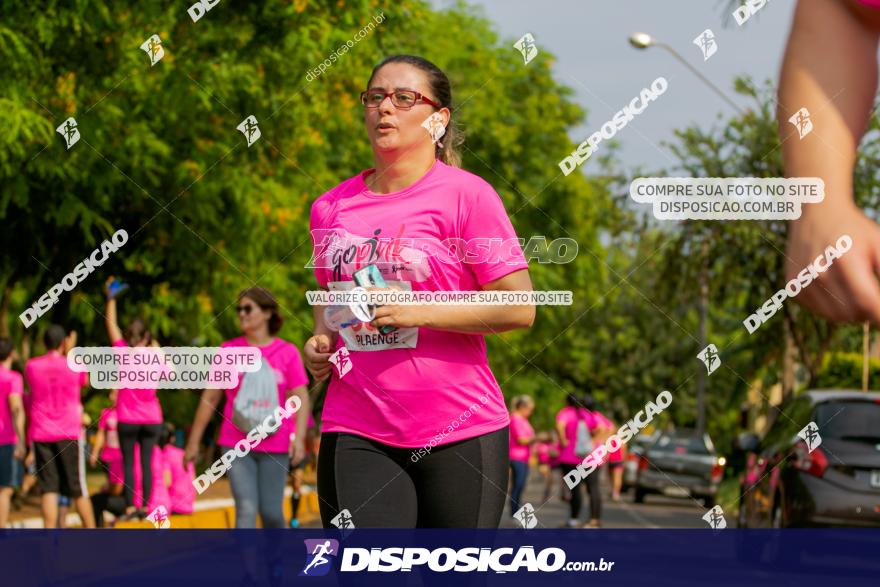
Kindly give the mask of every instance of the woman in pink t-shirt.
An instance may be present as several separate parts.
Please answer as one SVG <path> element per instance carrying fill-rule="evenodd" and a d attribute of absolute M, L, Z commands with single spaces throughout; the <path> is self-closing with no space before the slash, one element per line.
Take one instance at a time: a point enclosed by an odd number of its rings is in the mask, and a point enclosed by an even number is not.
<path fill-rule="evenodd" d="M 124 494 L 127 506 L 126 514 L 146 518 L 147 512 L 141 507 L 136 507 L 134 502 L 135 482 L 135 445 L 139 446 L 141 454 L 153 454 L 153 449 L 158 443 L 163 420 L 161 407 L 155 389 L 135 389 L 123 388 L 118 390 L 116 405 L 117 428 L 122 455 L 124 484 Z M 108 279 L 105 291 L 107 299 L 105 321 L 108 334 L 113 347 L 133 347 L 158 346 L 142 319 L 136 318 L 129 323 L 124 332 L 120 329 L 117 319 L 117 305 L 114 291 L 111 287 L 112 277 Z M 140 482 L 136 487 L 142 494 L 151 495 L 153 479 L 152 469 L 148 460 L 144 459 L 140 466 Z"/>
<path fill-rule="evenodd" d="M 305 441 L 309 403 L 307 388 L 308 378 L 296 346 L 275 336 L 281 328 L 283 322 L 276 299 L 268 290 L 255 286 L 242 291 L 238 297 L 237 313 L 242 336 L 222 343 L 221 347 L 255 347 L 260 350 L 262 358 L 260 371 L 241 375 L 235 388 L 223 390 L 209 389 L 203 392 L 186 447 L 186 465 L 198 456 L 200 443 L 206 427 L 224 396 L 225 402 L 218 442 L 223 453 L 233 452 L 234 458 L 229 469 L 229 480 L 236 508 L 235 528 L 255 528 L 258 512 L 263 528 L 281 528 L 286 526 L 283 511 L 284 492 L 290 463 L 298 464 L 305 456 Z M 294 405 L 288 400 L 293 396 L 299 398 L 300 406 L 296 413 L 281 419 L 280 426 L 275 416 L 268 416 L 268 423 L 278 427 L 264 438 L 249 434 L 255 429 L 242 429 L 234 422 L 242 410 L 266 410 L 269 415 L 280 406 Z M 266 375 L 277 390 L 277 401 L 268 406 L 235 404 L 242 384 L 251 376 L 248 386 L 257 381 L 265 381 Z M 293 457 L 288 455 L 293 442 Z M 248 447 L 243 457 L 238 453 Z"/>
<path fill-rule="evenodd" d="M 355 527 L 498 527 L 506 497 L 496 490 L 508 481 L 508 415 L 503 394 L 488 365 L 484 335 L 531 326 L 535 316 L 534 306 L 387 305 L 377 308 L 372 322 L 349 324 L 335 332 L 324 320 L 324 307 L 314 306 L 314 335 L 305 344 L 306 365 L 318 381 L 332 374 L 323 410 L 323 440 L 318 462 L 318 485 L 323 523 L 328 526 L 346 509 Z M 499 195 L 486 181 L 460 168 L 458 147 L 462 139 L 452 119 L 451 85 L 445 73 L 424 58 L 397 54 L 384 60 L 372 72 L 362 99 L 366 132 L 373 150 L 374 167 L 344 181 L 312 203 L 310 220 L 315 256 L 315 276 L 321 289 L 350 290 L 354 272 L 374 264 L 388 287 L 414 291 L 485 290 L 532 290 L 527 264 Z M 329 358 L 344 347 L 341 361 Z"/>
<path fill-rule="evenodd" d="M 195 476 L 194 463 L 185 463 L 185 451 L 174 444 L 175 438 L 175 427 L 169 423 L 165 423 L 163 431 L 163 435 L 159 444 L 162 451 L 165 471 L 170 476 L 168 488 L 170 503 L 169 513 L 178 514 L 192 514 L 194 510 L 194 505 L 196 493 L 193 483 Z"/>
<path fill-rule="evenodd" d="M 612 501 L 620 501 L 620 496 L 622 487 L 624 459 L 626 454 L 625 446 L 621 445 L 617 450 L 610 451 L 606 457 L 612 489 Z M 602 413 L 598 409 L 598 407 L 594 405 L 592 412 L 594 416 L 601 425 L 606 428 L 607 433 L 601 440 L 601 442 L 606 442 L 612 431 L 617 429 L 614 423 Z"/>
<path fill-rule="evenodd" d="M 563 477 L 575 469 L 594 448 L 598 440 L 606 429 L 598 423 L 593 415 L 584 405 L 584 399 L 571 392 L 566 398 L 566 406 L 558 412 L 556 420 L 557 431 L 560 439 L 560 453 L 559 458 L 562 468 Z M 591 520 L 587 525 L 598 528 L 601 511 L 601 499 L 599 485 L 599 470 L 587 476 L 583 482 L 590 497 Z M 565 526 L 572 528 L 580 525 L 579 518 L 582 502 L 582 497 L 579 485 L 571 490 L 570 517 Z M 582 421 L 588 433 L 587 446 L 578 451 L 578 427 Z"/>
<path fill-rule="evenodd" d="M 118 423 L 116 407 L 118 396 L 118 390 L 110 390 L 109 397 L 111 402 L 111 406 L 102 410 L 98 424 L 98 431 L 95 438 L 95 442 L 89 460 L 90 466 L 95 467 L 100 459 L 106 465 L 108 477 L 108 492 L 112 495 L 121 495 L 123 491 L 124 478 L 123 469 L 123 458 L 118 435 Z"/>
<path fill-rule="evenodd" d="M 510 415 L 509 436 L 509 454 L 511 473 L 511 490 L 510 499 L 511 515 L 515 514 L 520 508 L 520 500 L 527 481 L 529 470 L 529 459 L 532 445 L 535 441 L 535 433 L 528 419 L 534 409 L 534 402 L 529 395 L 519 395 L 512 402 L 513 408 Z"/>

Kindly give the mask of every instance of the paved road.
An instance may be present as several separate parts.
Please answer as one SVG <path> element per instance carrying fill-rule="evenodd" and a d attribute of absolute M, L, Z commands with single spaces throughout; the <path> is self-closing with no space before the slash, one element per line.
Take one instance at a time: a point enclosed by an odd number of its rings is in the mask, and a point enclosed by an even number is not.
<path fill-rule="evenodd" d="M 706 524 L 702 519 L 705 509 L 697 502 L 690 498 L 673 498 L 657 495 L 648 495 L 644 504 L 633 504 L 632 499 L 632 492 L 624 495 L 621 502 L 615 503 L 610 500 L 610 490 L 603 478 L 603 502 L 602 523 L 604 528 L 705 528 Z M 532 470 L 522 501 L 531 503 L 535 509 L 540 528 L 559 528 L 568 520 L 569 504 L 560 500 L 558 484 L 550 499 L 546 503 L 542 503 L 543 491 L 543 482 L 536 470 Z M 500 528 L 519 528 L 519 523 L 511 517 L 508 498 Z M 581 516 L 581 520 L 586 522 L 588 514 L 588 500 L 584 496 Z M 321 527 L 318 520 L 302 526 L 314 528 Z M 728 524 L 734 523 L 728 515 Z M 579 487 L 580 491 L 585 491 L 583 487 Z"/>
<path fill-rule="evenodd" d="M 604 528 L 703 528 L 707 527 L 702 517 L 706 511 L 696 500 L 689 498 L 673 498 L 660 495 L 648 495 L 643 504 L 635 504 L 632 500 L 632 492 L 625 494 L 620 502 L 615 503 L 610 500 L 610 489 L 603 477 L 602 490 L 603 509 L 601 520 Z M 522 501 L 531 503 L 535 509 L 539 523 L 538 527 L 551 528 L 561 527 L 569 517 L 569 504 L 560 500 L 558 485 L 547 502 L 542 504 L 543 492 L 543 482 L 536 470 L 532 470 Z M 508 502 L 500 527 L 507 528 L 520 527 L 518 522 L 511 517 Z M 589 514 L 588 499 L 584 497 L 580 520 L 587 521 Z M 584 488 L 579 485 L 578 490 L 586 493 Z"/>

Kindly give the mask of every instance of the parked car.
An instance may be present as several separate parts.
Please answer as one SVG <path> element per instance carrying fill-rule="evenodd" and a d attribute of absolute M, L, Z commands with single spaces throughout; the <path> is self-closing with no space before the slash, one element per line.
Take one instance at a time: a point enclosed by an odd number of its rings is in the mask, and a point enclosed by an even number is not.
<path fill-rule="evenodd" d="M 880 392 L 868 392 L 833 390 L 814 390 L 800 394 L 785 405 L 761 442 L 755 434 L 741 435 L 739 442 L 747 454 L 745 474 L 741 477 L 740 490 L 741 497 L 737 519 L 740 527 L 774 527 L 835 526 L 880 527 Z M 818 437 L 812 441 L 812 449 L 799 434 L 810 422 L 815 423 Z"/>
<path fill-rule="evenodd" d="M 648 447 L 655 442 L 660 433 L 656 431 L 650 434 L 639 434 L 632 439 L 627 446 L 628 451 L 624 465 L 624 470 L 622 482 L 622 491 L 626 492 L 635 486 L 638 471 L 638 467 L 640 456 L 644 454 Z"/>
<path fill-rule="evenodd" d="M 713 444 L 708 434 L 699 434 L 692 430 L 683 429 L 671 432 L 662 432 L 656 441 L 648 447 L 645 453 L 640 456 L 635 488 L 634 502 L 642 503 L 647 494 L 656 493 L 677 497 L 692 497 L 701 500 L 706 507 L 713 505 L 719 484 L 722 478 L 726 458 L 717 455 Z"/>

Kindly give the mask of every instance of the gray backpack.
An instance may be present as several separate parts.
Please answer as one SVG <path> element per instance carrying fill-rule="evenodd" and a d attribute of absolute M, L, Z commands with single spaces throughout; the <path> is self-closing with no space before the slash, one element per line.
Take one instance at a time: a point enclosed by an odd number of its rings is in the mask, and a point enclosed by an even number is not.
<path fill-rule="evenodd" d="M 259 371 L 245 373 L 240 387 L 233 403 L 233 424 L 242 432 L 246 434 L 255 428 L 279 406 L 278 395 L 278 385 L 274 370 L 264 355 Z"/>
<path fill-rule="evenodd" d="M 576 434 L 575 455 L 581 457 L 587 456 L 593 449 L 593 444 L 591 435 L 585 420 L 578 414 L 579 419 L 577 425 Z"/>

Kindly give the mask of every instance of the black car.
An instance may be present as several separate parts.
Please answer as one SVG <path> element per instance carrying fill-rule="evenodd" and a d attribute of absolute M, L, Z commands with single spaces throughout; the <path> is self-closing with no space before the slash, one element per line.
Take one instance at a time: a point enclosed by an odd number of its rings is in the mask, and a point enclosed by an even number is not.
<path fill-rule="evenodd" d="M 814 390 L 798 395 L 784 406 L 762 442 L 753 434 L 742 434 L 739 440 L 742 449 L 748 453 L 745 473 L 741 479 L 738 523 L 740 527 L 791 527 L 826 526 L 880 527 L 880 392 Z M 812 421 L 818 434 L 811 451 L 806 441 L 797 435 Z"/>
<path fill-rule="evenodd" d="M 701 500 L 707 507 L 713 506 L 719 483 L 722 477 L 726 460 L 723 456 L 718 456 L 708 434 L 699 434 L 692 430 L 678 430 L 671 432 L 663 432 L 655 442 L 648 447 L 645 453 L 639 457 L 638 475 L 636 479 L 634 501 L 641 504 L 647 494 L 656 493 L 677 497 L 690 497 Z"/>

